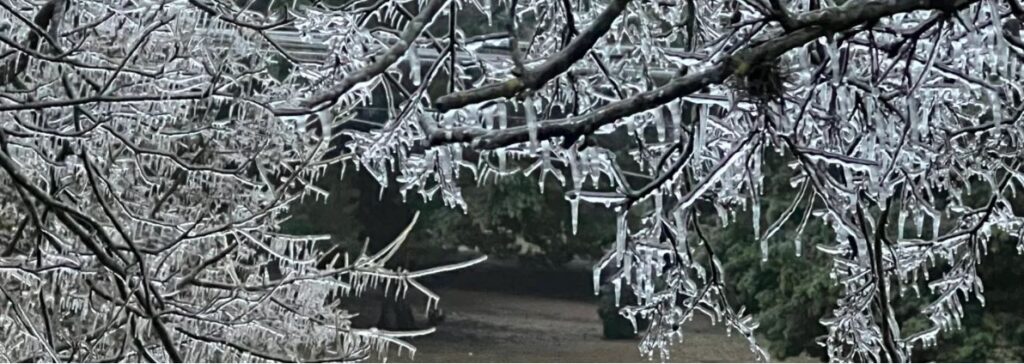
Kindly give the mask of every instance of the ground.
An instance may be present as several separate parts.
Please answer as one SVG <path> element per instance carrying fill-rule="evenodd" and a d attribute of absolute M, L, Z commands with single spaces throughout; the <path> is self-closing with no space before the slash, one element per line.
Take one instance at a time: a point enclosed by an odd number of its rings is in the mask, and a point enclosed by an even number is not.
<path fill-rule="evenodd" d="M 410 341 L 418 348 L 414 357 L 388 358 L 394 362 L 630 362 L 644 361 L 638 350 L 638 340 L 604 340 L 601 336 L 601 324 L 596 312 L 596 304 L 571 300 L 465 290 L 441 290 L 442 305 L 446 313 L 445 321 L 434 334 Z M 697 319 L 686 328 L 688 334 L 683 344 L 675 347 L 669 360 L 688 362 L 745 362 L 753 360 L 744 339 L 737 337 L 727 337 L 722 326 L 711 327 L 706 320 Z"/>
<path fill-rule="evenodd" d="M 606 340 L 601 337 L 602 327 L 597 312 L 597 299 L 591 291 L 590 272 L 585 270 L 561 271 L 528 270 L 492 265 L 461 274 L 440 284 L 436 291 L 442 298 L 440 304 L 446 316 L 434 334 L 410 340 L 418 349 L 411 359 L 405 352 L 396 357 L 393 352 L 388 362 L 645 362 L 638 349 L 639 340 Z M 750 362 L 753 358 L 745 340 L 737 336 L 727 336 L 723 326 L 712 326 L 706 318 L 700 316 L 684 327 L 686 335 L 683 343 L 674 347 L 668 362 Z M 417 316 L 423 317 L 424 306 L 414 301 L 413 307 Z"/>

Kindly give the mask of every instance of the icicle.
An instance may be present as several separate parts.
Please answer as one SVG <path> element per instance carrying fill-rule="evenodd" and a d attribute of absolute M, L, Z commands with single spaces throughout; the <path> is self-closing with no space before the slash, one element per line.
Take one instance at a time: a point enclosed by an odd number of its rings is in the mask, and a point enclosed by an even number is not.
<path fill-rule="evenodd" d="M 654 111 L 654 121 L 657 133 L 658 141 L 660 142 L 664 142 L 666 138 L 666 123 L 661 108 L 656 108 Z"/>
<path fill-rule="evenodd" d="M 573 194 L 570 198 L 571 218 L 572 230 L 574 237 L 578 231 L 578 216 L 579 200 L 578 196 L 582 189 L 582 186 L 584 182 L 584 177 L 580 167 L 581 160 L 575 147 L 571 147 L 569 150 L 569 154 L 567 161 L 570 166 L 570 171 L 573 184 Z"/>
<path fill-rule="evenodd" d="M 685 233 L 685 226 L 686 226 L 683 214 L 685 210 L 679 209 L 673 210 L 673 215 L 675 224 L 674 229 L 677 233 L 681 235 Z"/>
<path fill-rule="evenodd" d="M 421 83 L 421 77 L 422 79 L 420 62 L 418 59 L 418 48 L 414 46 L 409 49 L 407 58 L 409 63 L 411 81 L 414 86 L 419 86 Z"/>
<path fill-rule="evenodd" d="M 651 197 L 653 197 L 655 202 L 655 206 L 654 215 L 657 216 L 664 216 L 663 211 L 663 196 L 661 192 L 662 191 L 656 191 L 654 195 Z"/>
<path fill-rule="evenodd" d="M 709 116 L 709 108 L 704 106 L 699 106 L 699 117 L 698 124 L 694 132 L 692 158 L 695 163 L 699 163 L 701 160 L 700 158 L 702 154 L 704 146 L 704 139 L 707 127 L 707 120 Z"/>
<path fill-rule="evenodd" d="M 524 102 L 526 123 L 527 124 L 530 142 L 530 152 L 532 155 L 536 155 L 538 150 L 538 139 L 537 132 L 538 124 L 533 95 L 527 95 Z"/>
<path fill-rule="evenodd" d="M 992 106 L 992 119 L 995 124 L 999 125 L 1003 123 L 1003 114 L 1001 106 L 1001 99 L 996 91 L 990 91 L 988 97 Z M 1005 64 L 1004 62 L 999 64 Z"/>
<path fill-rule="evenodd" d="M 489 122 L 484 124 L 483 126 L 485 129 L 496 130 L 500 130 L 499 122 L 500 116 L 499 112 L 499 108 L 497 105 L 488 116 Z"/>
<path fill-rule="evenodd" d="M 626 253 L 626 242 L 628 234 L 627 215 L 628 210 L 620 209 L 617 221 L 617 234 L 615 247 L 615 251 L 619 254 L 619 258 L 617 266 L 621 268 L 622 261 L 625 257 Z"/>
<path fill-rule="evenodd" d="M 914 224 L 916 231 L 916 235 L 917 237 L 921 237 L 923 232 L 924 220 L 924 215 L 923 213 L 919 213 L 914 216 Z"/>
<path fill-rule="evenodd" d="M 486 16 L 488 26 L 493 26 L 493 9 L 492 0 L 484 0 L 483 8 L 481 12 Z"/>
<path fill-rule="evenodd" d="M 619 307 L 620 306 L 621 296 L 621 281 L 617 279 L 612 282 L 614 286 L 615 302 L 615 307 Z"/>
<path fill-rule="evenodd" d="M 499 129 L 502 130 L 506 129 L 508 120 L 507 117 L 507 108 L 506 103 L 502 102 L 497 105 L 496 111 L 498 126 Z M 496 152 L 498 156 L 498 160 L 499 170 L 504 173 L 507 169 L 507 152 L 503 149 L 497 149 Z"/>
<path fill-rule="evenodd" d="M 898 215 L 897 240 L 900 241 L 904 239 L 905 224 L 907 218 L 907 214 L 905 210 L 901 210 Z"/>
<path fill-rule="evenodd" d="M 682 134 L 682 101 L 677 100 L 671 103 L 670 103 L 668 107 L 675 137 L 678 139 Z"/>
<path fill-rule="evenodd" d="M 998 70 L 1005 65 L 1009 69 L 1014 68 L 1008 60 L 1009 54 L 1009 49 L 1003 34 L 1003 29 L 1000 6 L 993 0 L 986 1 L 988 8 L 988 14 L 993 26 L 992 30 L 992 34 L 994 41 L 992 52 L 996 57 L 995 68 L 997 73 L 1002 73 Z M 993 99 L 993 106 L 995 110 L 999 109 L 999 98 Z M 998 124 L 1000 120 L 998 112 L 994 111 L 994 119 Z"/>
<path fill-rule="evenodd" d="M 760 205 L 757 200 L 753 200 L 751 208 L 752 208 L 753 224 L 754 239 L 760 241 L 760 245 L 762 252 L 762 261 L 767 261 L 768 253 L 768 248 L 767 239 L 761 239 L 760 229 L 761 211 Z"/>
<path fill-rule="evenodd" d="M 579 212 L 578 214 L 579 204 L 579 198 L 573 196 L 570 200 L 571 218 L 572 232 L 575 237 L 578 231 L 578 218 Z"/>
<path fill-rule="evenodd" d="M 497 117 L 497 127 L 500 129 L 507 129 L 507 106 L 504 101 L 497 104 L 495 112 Z"/>
<path fill-rule="evenodd" d="M 730 221 L 729 222 L 728 210 L 724 207 L 719 204 L 716 203 L 714 206 L 719 217 L 722 223 L 722 227 L 726 227 L 728 226 Z"/>

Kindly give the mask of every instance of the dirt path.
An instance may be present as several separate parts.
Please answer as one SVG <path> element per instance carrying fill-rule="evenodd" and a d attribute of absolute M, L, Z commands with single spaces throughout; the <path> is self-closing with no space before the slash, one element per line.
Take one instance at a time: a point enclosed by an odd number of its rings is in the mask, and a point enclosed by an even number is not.
<path fill-rule="evenodd" d="M 526 295 L 451 289 L 444 289 L 437 292 L 442 296 L 441 307 L 446 311 L 446 319 L 432 335 L 410 341 L 419 348 L 413 360 L 417 362 L 631 362 L 644 361 L 637 348 L 638 340 L 604 340 L 601 336 L 601 323 L 596 314 L 596 304 L 574 300 L 546 298 Z M 699 318 L 688 325 L 684 343 L 675 347 L 669 360 L 688 362 L 745 362 L 753 360 L 744 339 L 737 336 L 727 337 L 722 326 L 710 326 L 706 320 Z M 392 357 L 388 361 L 405 362 L 412 361 L 406 356 Z"/>

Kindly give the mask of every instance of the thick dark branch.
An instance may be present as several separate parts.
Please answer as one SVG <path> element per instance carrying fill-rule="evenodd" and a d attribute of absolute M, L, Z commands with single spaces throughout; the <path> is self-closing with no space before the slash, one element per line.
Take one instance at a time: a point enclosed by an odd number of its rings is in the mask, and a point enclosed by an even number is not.
<path fill-rule="evenodd" d="M 720 84 L 733 75 L 745 75 L 753 66 L 778 57 L 788 51 L 818 38 L 847 30 L 864 23 L 900 13 L 919 10 L 936 9 L 940 10 L 955 9 L 979 1 L 975 0 L 864 0 L 848 2 L 842 6 L 807 12 L 794 16 L 794 21 L 800 25 L 799 29 L 771 39 L 752 47 L 740 50 L 725 60 L 702 71 L 674 79 L 663 86 L 608 105 L 584 116 L 547 122 L 537 128 L 538 139 L 549 139 L 557 137 L 574 137 L 590 133 L 621 118 L 649 110 L 714 84 Z M 502 130 L 486 130 L 479 128 L 467 128 L 432 131 L 428 144 L 435 145 L 463 142 L 469 142 L 474 149 L 493 149 L 530 140 L 526 125 Z"/>
<path fill-rule="evenodd" d="M 596 42 L 608 32 L 614 22 L 624 11 L 630 0 L 615 0 L 609 4 L 590 26 L 573 39 L 566 47 L 537 67 L 526 71 L 518 77 L 504 82 L 442 96 L 436 100 L 435 107 L 441 111 L 445 111 L 502 97 L 512 97 L 523 91 L 530 89 L 538 89 L 555 77 L 565 72 L 574 64 L 588 54 Z"/>
<path fill-rule="evenodd" d="M 400 35 L 400 39 L 370 65 L 348 75 L 329 89 L 317 94 L 305 101 L 303 106 L 308 107 L 333 105 L 338 99 L 356 85 L 370 80 L 374 77 L 383 73 L 403 55 L 407 52 L 416 39 L 435 18 L 440 9 L 446 4 L 448 0 L 431 0 L 407 26 Z"/>
<path fill-rule="evenodd" d="M 573 14 L 572 6 L 570 0 L 563 0 L 562 3 L 563 10 L 565 13 L 566 25 L 566 29 L 568 33 L 568 38 L 570 39 L 575 36 L 579 33 L 575 23 L 575 18 Z"/>
<path fill-rule="evenodd" d="M 25 230 L 28 224 L 30 216 L 26 216 L 26 217 L 22 219 L 20 223 L 18 224 L 14 234 L 6 244 L 6 248 L 2 251 L 0 251 L 0 257 L 8 256 L 13 253 Z"/>
<path fill-rule="evenodd" d="M 796 27 L 796 25 L 793 20 L 790 14 L 784 1 L 782 0 L 768 0 L 771 6 L 775 16 L 785 30 L 790 30 Z"/>
<path fill-rule="evenodd" d="M 537 128 L 537 136 L 539 140 L 561 137 L 571 137 L 592 133 L 602 126 L 610 123 L 622 117 L 635 114 L 650 109 L 699 90 L 707 85 L 723 82 L 729 75 L 721 65 L 702 72 L 689 75 L 674 80 L 664 86 L 648 92 L 642 93 L 627 99 L 612 103 L 592 113 L 579 117 L 544 123 Z M 527 125 L 500 130 L 490 131 L 478 128 L 467 128 L 435 131 L 431 136 L 430 145 L 438 145 L 456 142 L 471 142 L 473 149 L 493 149 L 530 140 Z"/>
<path fill-rule="evenodd" d="M 872 266 L 877 278 L 877 302 L 880 312 L 884 347 L 891 360 L 896 361 L 900 352 L 898 347 L 893 323 L 895 319 L 889 296 L 888 280 L 883 262 L 883 248 L 890 248 L 891 244 L 886 237 L 886 228 L 892 206 L 893 198 L 889 197 L 885 199 L 877 227 L 875 231 L 875 238 L 873 243 Z M 858 203 L 857 208 L 859 222 L 866 227 L 863 211 Z"/>
<path fill-rule="evenodd" d="M 660 188 L 677 174 L 679 170 L 689 163 L 693 151 L 694 143 L 692 138 L 686 142 L 686 147 L 680 156 L 672 166 L 667 170 L 658 175 L 657 178 L 650 182 L 638 191 L 627 194 L 628 203 L 633 203 L 643 199 L 652 194 L 655 190 Z M 663 158 L 659 165 L 668 159 Z M 661 171 L 660 165 L 655 171 Z M 665 156 L 671 155 L 671 151 Z"/>

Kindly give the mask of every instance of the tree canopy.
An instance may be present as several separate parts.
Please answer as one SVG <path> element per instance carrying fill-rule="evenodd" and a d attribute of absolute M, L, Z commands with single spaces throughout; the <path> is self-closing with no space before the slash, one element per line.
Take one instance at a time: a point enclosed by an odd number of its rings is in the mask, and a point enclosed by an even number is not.
<path fill-rule="evenodd" d="M 831 238 L 814 246 L 829 264 L 817 273 L 835 284 L 836 301 L 824 314 L 826 356 L 833 361 L 909 361 L 914 350 L 935 344 L 939 334 L 960 328 L 966 301 L 984 299 L 979 265 L 987 254 L 1022 252 L 1024 223 L 1012 199 L 1021 182 L 1023 7 L 1018 0 L 363 0 L 352 1 L 90 0 L 0 1 L 0 216 L 2 298 L 0 358 L 11 360 L 350 360 L 405 343 L 401 338 L 425 333 L 351 329 L 348 312 L 324 304 L 334 292 L 355 293 L 379 285 L 399 295 L 411 288 L 436 299 L 416 278 L 474 264 L 477 260 L 410 272 L 385 266 L 407 234 L 379 250 L 334 254 L 321 265 L 320 235 L 294 236 L 278 232 L 295 200 L 327 196 L 315 183 L 331 165 L 352 165 L 368 172 L 377 183 L 472 213 L 462 187 L 524 174 L 544 188 L 556 180 L 568 205 L 570 233 L 580 233 L 581 203 L 614 213 L 615 240 L 595 269 L 595 287 L 606 270 L 617 292 L 630 291 L 637 299 L 620 310 L 625 317 L 651 322 L 639 348 L 649 356 L 662 355 L 686 334 L 681 324 L 702 313 L 748 339 L 755 359 L 769 358 L 757 339 L 758 322 L 730 297 L 724 246 L 703 225 L 711 221 L 748 225 L 762 260 L 781 259 L 772 251 L 781 238 L 801 252 L 809 220 L 819 222 Z M 798 192 L 783 205 L 768 204 L 767 168 Z M 370 108 L 385 122 L 363 119 Z"/>

